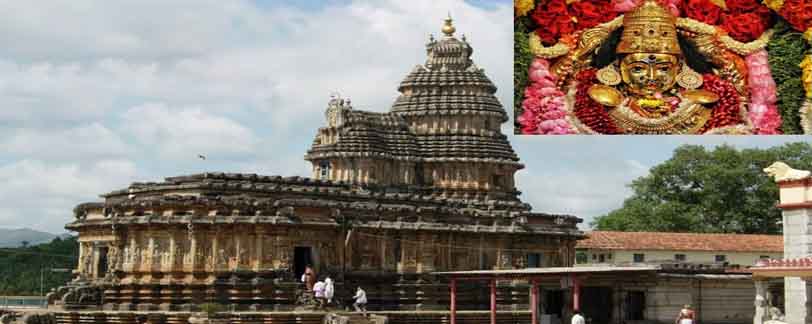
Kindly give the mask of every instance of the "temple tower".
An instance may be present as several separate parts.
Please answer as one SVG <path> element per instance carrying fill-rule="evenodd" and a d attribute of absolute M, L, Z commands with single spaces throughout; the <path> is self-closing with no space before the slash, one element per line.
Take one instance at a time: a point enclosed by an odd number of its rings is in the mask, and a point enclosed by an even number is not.
<path fill-rule="evenodd" d="M 482 193 L 501 194 L 503 199 L 515 191 L 514 173 L 523 167 L 505 135 L 501 133 L 501 124 L 509 120 L 506 112 L 495 96 L 496 87 L 485 74 L 470 58 L 473 52 L 464 35 L 459 39 L 454 36 L 456 28 L 452 25 L 452 19 L 448 16 L 442 29 L 443 35 L 438 41 L 432 36 L 426 45 L 427 59 L 424 65 L 417 65 L 401 83 L 398 89 L 401 94 L 394 103 L 391 112 L 404 119 L 416 136 L 423 159 L 416 167 L 417 181 L 453 195 Z"/>
<path fill-rule="evenodd" d="M 471 58 L 473 50 L 463 35 L 459 40 L 454 34 L 456 30 L 449 16 L 442 28 L 443 36 L 439 40 L 431 36 L 426 46 L 427 58 L 425 64 L 415 66 L 400 84 L 398 97 L 387 114 L 354 111 L 350 108 L 334 108 L 342 104 L 332 99 L 327 111 L 328 126 L 320 129 L 314 144 L 305 157 L 313 164 L 314 178 L 335 181 L 340 180 L 363 184 L 404 185 L 420 188 L 424 192 L 455 198 L 517 200 L 514 177 L 516 171 L 524 167 L 500 128 L 509 119 L 495 95 L 497 88 Z"/>

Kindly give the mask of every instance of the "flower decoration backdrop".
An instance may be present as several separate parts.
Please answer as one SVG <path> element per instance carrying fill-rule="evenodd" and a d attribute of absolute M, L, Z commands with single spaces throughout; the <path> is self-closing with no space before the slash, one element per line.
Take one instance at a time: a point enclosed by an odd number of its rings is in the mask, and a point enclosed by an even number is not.
<path fill-rule="evenodd" d="M 699 26 L 737 56 L 745 89 L 738 91 L 746 96 L 743 117 L 754 134 L 791 134 L 812 133 L 812 0 L 665 0 L 658 0 L 659 4 L 679 19 L 683 25 Z M 639 6 L 642 0 L 515 0 L 514 39 L 515 133 L 520 134 L 570 134 L 578 132 L 565 107 L 567 91 L 552 67 L 558 59 L 572 53 L 582 33 L 596 26 L 610 24 L 620 16 Z M 594 126 L 611 133 L 614 126 L 599 113 L 602 107 L 584 103 L 582 112 L 573 112 L 581 123 L 587 118 Z M 724 85 L 705 75 L 706 84 L 723 93 L 729 93 L 731 85 Z M 573 86 L 574 102 L 582 100 L 585 85 Z M 595 76 L 588 74 L 573 75 L 573 82 L 587 81 Z M 737 103 L 733 101 L 726 109 L 735 115 Z"/>

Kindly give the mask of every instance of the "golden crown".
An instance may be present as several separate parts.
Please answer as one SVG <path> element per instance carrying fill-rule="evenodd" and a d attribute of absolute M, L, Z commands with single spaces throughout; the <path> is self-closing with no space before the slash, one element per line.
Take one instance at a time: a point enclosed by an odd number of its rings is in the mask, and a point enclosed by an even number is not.
<path fill-rule="evenodd" d="M 677 37 L 676 26 L 676 18 L 666 9 L 653 0 L 646 0 L 644 3 L 633 10 L 625 14 L 623 20 L 623 30 L 620 42 L 617 48 L 617 53 L 648 53 L 681 54 L 680 48 Z"/>

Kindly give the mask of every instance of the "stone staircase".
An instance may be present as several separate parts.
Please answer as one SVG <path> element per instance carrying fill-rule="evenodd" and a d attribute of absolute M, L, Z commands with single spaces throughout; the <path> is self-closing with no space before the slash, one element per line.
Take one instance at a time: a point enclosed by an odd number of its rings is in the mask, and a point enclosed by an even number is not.
<path fill-rule="evenodd" d="M 377 315 L 369 315 L 367 318 L 360 313 L 332 313 L 326 315 L 323 323 L 326 324 L 387 324 L 387 319 L 385 316 Z"/>

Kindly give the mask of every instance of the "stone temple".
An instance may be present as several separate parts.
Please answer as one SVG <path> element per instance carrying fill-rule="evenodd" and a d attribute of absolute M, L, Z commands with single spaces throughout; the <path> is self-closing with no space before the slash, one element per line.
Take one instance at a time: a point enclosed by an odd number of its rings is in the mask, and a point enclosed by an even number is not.
<path fill-rule="evenodd" d="M 465 37 L 457 38 L 449 17 L 438 40 L 432 36 L 426 46 L 426 63 L 415 66 L 398 87 L 400 94 L 387 113 L 356 110 L 348 99 L 332 98 L 326 107 L 326 126 L 319 128 L 305 159 L 312 164 L 312 178 L 223 173 L 208 173 L 170 177 L 159 183 L 133 183 L 129 187 L 103 194 L 103 202 L 82 203 L 74 209 L 75 219 L 65 227 L 79 233 L 80 255 L 74 280 L 51 295 L 51 300 L 69 307 L 89 306 L 118 311 L 188 311 L 203 303 L 222 303 L 236 310 L 287 310 L 295 308 L 303 285 L 298 279 L 309 263 L 320 278 L 329 275 L 336 280 L 339 300 L 353 293 L 357 284 L 366 288 L 370 309 L 388 310 L 441 309 L 448 308 L 448 284 L 431 273 L 440 271 L 560 266 L 572 266 L 576 240 L 583 237 L 577 217 L 532 212 L 530 205 L 521 201 L 513 177 L 523 166 L 499 127 L 509 119 L 495 95 L 497 88 L 471 59 L 473 51 Z M 506 282 L 500 286 L 501 304 L 527 305 L 528 286 Z M 487 309 L 488 295 L 473 288 L 460 288 L 459 306 Z"/>

